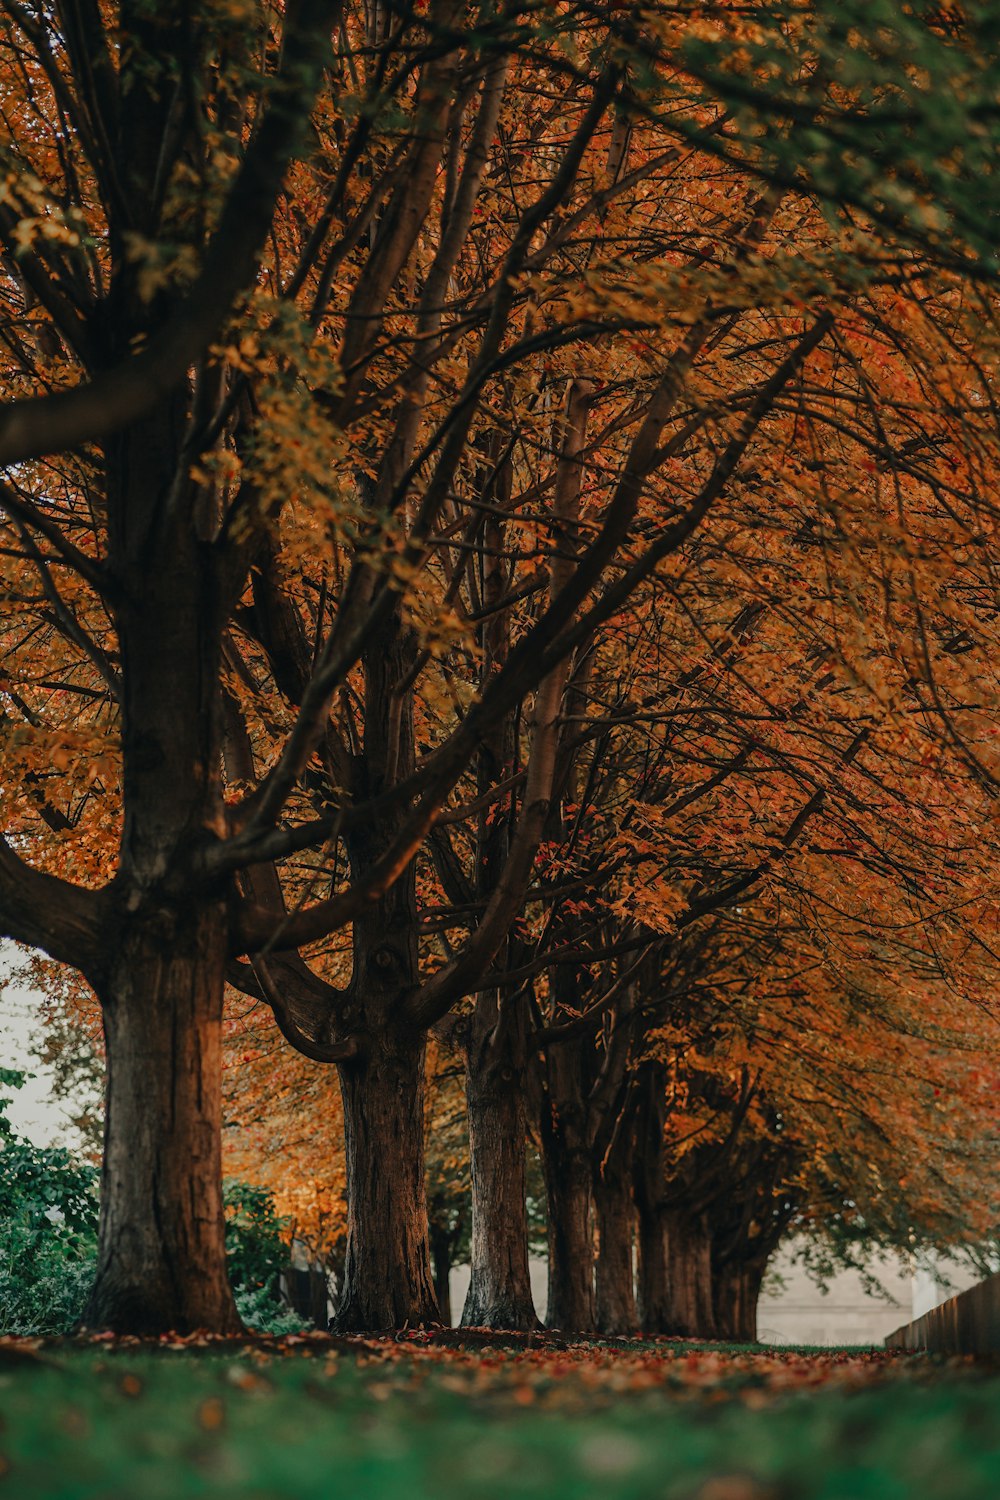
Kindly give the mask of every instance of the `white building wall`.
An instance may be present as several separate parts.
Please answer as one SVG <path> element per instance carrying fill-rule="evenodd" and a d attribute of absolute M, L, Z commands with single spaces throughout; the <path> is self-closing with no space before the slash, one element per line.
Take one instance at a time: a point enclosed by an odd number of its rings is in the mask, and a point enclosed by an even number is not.
<path fill-rule="evenodd" d="M 888 1301 L 869 1292 L 859 1272 L 841 1271 L 831 1278 L 825 1293 L 809 1279 L 802 1267 L 793 1263 L 794 1246 L 775 1255 L 770 1269 L 774 1274 L 773 1288 L 762 1295 L 758 1309 L 758 1336 L 763 1343 L 829 1345 L 881 1343 L 889 1333 L 912 1318 L 912 1281 L 909 1268 L 890 1258 L 872 1258 L 870 1269 L 885 1290 Z"/>
<path fill-rule="evenodd" d="M 967 1289 L 981 1279 L 980 1274 L 966 1266 L 959 1265 L 949 1258 L 941 1258 L 931 1266 L 917 1266 L 913 1274 L 913 1319 L 919 1318 L 953 1296 Z"/>

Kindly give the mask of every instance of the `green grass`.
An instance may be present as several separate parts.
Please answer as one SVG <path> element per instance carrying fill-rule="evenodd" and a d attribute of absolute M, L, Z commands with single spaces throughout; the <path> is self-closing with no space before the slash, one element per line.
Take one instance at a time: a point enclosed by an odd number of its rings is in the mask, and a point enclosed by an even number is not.
<path fill-rule="evenodd" d="M 0 1365 L 0 1497 L 72 1500 L 226 1500 L 300 1500 L 598 1500 L 976 1500 L 1000 1497 L 1000 1373 L 913 1359 L 884 1363 L 825 1357 L 820 1359 L 689 1352 L 691 1346 L 634 1346 L 629 1350 L 460 1351 L 416 1349 L 388 1343 L 337 1356 L 313 1348 L 249 1352 L 117 1350 L 59 1346 L 41 1351 L 44 1364 L 22 1359 Z"/>

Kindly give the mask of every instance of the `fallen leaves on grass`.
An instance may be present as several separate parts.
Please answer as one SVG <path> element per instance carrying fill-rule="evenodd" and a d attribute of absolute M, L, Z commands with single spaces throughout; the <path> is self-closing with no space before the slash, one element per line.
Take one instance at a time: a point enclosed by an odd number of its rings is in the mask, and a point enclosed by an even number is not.
<path fill-rule="evenodd" d="M 454 1395 L 523 1407 L 580 1407 L 611 1402 L 624 1395 L 659 1390 L 676 1399 L 741 1400 L 751 1407 L 765 1406 L 784 1394 L 830 1387 L 853 1391 L 895 1378 L 919 1378 L 941 1368 L 941 1362 L 877 1350 L 813 1352 L 777 1349 L 734 1350 L 725 1346 L 660 1339 L 573 1342 L 561 1334 L 508 1335 L 489 1330 L 420 1330 L 374 1337 L 336 1338 L 320 1333 L 272 1337 L 251 1335 L 236 1339 L 199 1333 L 150 1340 L 85 1333 L 72 1340 L 50 1341 L 46 1348 L 94 1346 L 103 1353 L 228 1354 L 236 1357 L 225 1369 L 224 1380 L 241 1391 L 266 1395 L 275 1388 L 264 1372 L 273 1362 L 324 1357 L 320 1372 L 329 1381 L 343 1368 L 357 1371 L 368 1397 L 380 1403 L 428 1384 Z M 29 1362 L 45 1358 L 42 1340 L 0 1340 L 0 1361 Z M 119 1378 L 119 1389 L 128 1397 L 138 1396 L 144 1387 L 131 1372 Z M 198 1422 L 208 1430 L 213 1428 L 215 1408 L 206 1403 Z"/>
<path fill-rule="evenodd" d="M 663 1340 L 569 1342 L 566 1338 L 511 1338 L 495 1332 L 465 1344 L 461 1338 L 284 1339 L 124 1341 L 80 1340 L 51 1363 L 0 1374 L 0 1406 L 9 1426 L 0 1443 L 25 1493 L 60 1500 L 68 1473 L 108 1500 L 198 1500 L 207 1493 L 247 1497 L 283 1493 L 301 1500 L 328 1500 L 331 1471 L 342 1477 L 344 1492 L 369 1494 L 372 1500 L 494 1500 L 515 1490 L 531 1500 L 758 1500 L 844 1500 L 893 1493 L 915 1500 L 996 1500 L 997 1484 L 980 1482 L 990 1460 L 997 1382 L 968 1362 L 845 1350 L 750 1349 Z"/>
<path fill-rule="evenodd" d="M 471 1350 L 414 1344 L 403 1350 L 398 1343 L 368 1341 L 357 1350 L 355 1363 L 362 1372 L 377 1369 L 377 1377 L 367 1388 L 378 1399 L 385 1399 L 386 1377 L 392 1375 L 394 1388 L 413 1388 L 429 1380 L 454 1394 L 508 1400 L 516 1406 L 568 1404 L 576 1406 L 617 1399 L 624 1394 L 661 1390 L 677 1398 L 741 1397 L 757 1404 L 788 1392 L 833 1386 L 854 1390 L 917 1367 L 914 1361 L 892 1360 L 879 1353 L 812 1355 L 773 1353 L 725 1353 L 707 1349 L 694 1352 L 665 1342 L 625 1350 L 583 1344 L 510 1350 L 499 1347 Z"/>
<path fill-rule="evenodd" d="M 44 1351 L 46 1340 L 36 1337 L 0 1336 L 0 1369 L 11 1369 L 54 1364 Z"/>
<path fill-rule="evenodd" d="M 198 1423 L 204 1431 L 217 1431 L 225 1424 L 225 1406 L 219 1398 L 212 1397 L 203 1401 L 198 1408 Z"/>

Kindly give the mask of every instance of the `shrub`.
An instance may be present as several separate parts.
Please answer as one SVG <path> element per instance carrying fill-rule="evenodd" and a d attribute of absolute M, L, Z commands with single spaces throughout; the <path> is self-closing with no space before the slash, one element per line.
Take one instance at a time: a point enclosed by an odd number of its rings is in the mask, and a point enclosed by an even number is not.
<path fill-rule="evenodd" d="M 261 1332 L 280 1334 L 299 1331 L 308 1326 L 298 1314 L 286 1308 L 279 1297 L 279 1278 L 282 1268 L 288 1264 L 289 1252 L 285 1237 L 289 1221 L 277 1215 L 272 1194 L 269 1190 L 239 1181 L 224 1183 L 224 1198 L 229 1273 L 240 1317 L 247 1326 Z"/>
<path fill-rule="evenodd" d="M 16 1134 L 6 1115 L 9 1100 L 0 1095 L 0 1333 L 56 1335 L 70 1332 L 80 1323 L 96 1265 L 99 1173 L 94 1166 L 78 1161 L 63 1148 L 38 1147 Z M 298 1331 L 307 1325 L 281 1304 L 278 1285 L 281 1268 L 288 1263 L 287 1221 L 277 1216 L 271 1192 L 242 1182 L 229 1182 L 224 1187 L 229 1271 L 238 1309 L 245 1323 L 262 1332 L 281 1333 Z M 0 1090 L 18 1089 L 25 1082 L 25 1074 L 0 1067 Z"/>
<path fill-rule="evenodd" d="M 98 1207 L 97 1188 L 98 1174 L 94 1166 L 76 1161 L 62 1148 L 37 1147 L 16 1135 L 6 1115 L 7 1099 L 0 1099 L 0 1329 L 11 1334 L 55 1334 L 67 1332 L 78 1322 L 95 1268 Z M 0 1085 L 8 1089 L 23 1086 L 25 1074 L 0 1068 Z"/>

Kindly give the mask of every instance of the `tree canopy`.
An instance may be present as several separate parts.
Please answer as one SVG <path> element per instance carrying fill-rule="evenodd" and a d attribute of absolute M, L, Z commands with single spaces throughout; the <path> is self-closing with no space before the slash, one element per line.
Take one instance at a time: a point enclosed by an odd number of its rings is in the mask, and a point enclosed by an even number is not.
<path fill-rule="evenodd" d="M 646 1260 L 685 1171 L 677 1121 L 708 1114 L 693 1164 L 729 1137 L 782 1202 L 792 1181 L 843 1216 L 854 1122 L 914 1166 L 935 1128 L 939 1064 L 979 1126 L 995 971 L 996 622 L 995 191 L 997 27 L 984 4 L 954 15 L 897 4 L 689 5 L 388 3 L 57 4 L 53 14 L 21 1 L 0 5 L 3 122 L 0 638 L 4 644 L 1 929 L 83 975 L 101 1005 L 109 1079 L 94 1323 L 146 1330 L 237 1325 L 226 1281 L 221 1188 L 223 985 L 269 1008 L 290 1047 L 340 1071 L 349 1211 L 339 1324 L 349 1330 L 434 1318 L 424 1176 L 426 1036 L 447 1032 L 466 1054 L 478 1317 L 527 1319 L 523 1149 L 532 1118 L 547 1162 L 554 1278 L 551 1316 L 591 1320 L 590 1212 L 645 1121 L 656 1137 L 618 1217 L 650 1199 Z M 929 1235 L 956 1205 L 917 1174 Z M 494 1285 L 504 1224 L 521 1277 L 517 1293 Z M 712 1203 L 700 1192 L 697 1229 L 708 1266 Z M 893 1090 L 868 1088 L 891 1055 Z"/>

